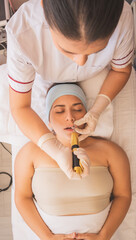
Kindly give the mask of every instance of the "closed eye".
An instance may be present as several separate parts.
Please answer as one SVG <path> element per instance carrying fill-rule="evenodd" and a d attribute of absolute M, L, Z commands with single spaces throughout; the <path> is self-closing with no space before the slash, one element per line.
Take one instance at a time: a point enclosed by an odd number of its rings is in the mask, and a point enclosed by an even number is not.
<path fill-rule="evenodd" d="M 84 109 L 74 109 L 74 111 L 80 112 Z"/>
<path fill-rule="evenodd" d="M 64 110 L 60 111 L 56 111 L 55 113 L 59 114 L 64 112 Z"/>

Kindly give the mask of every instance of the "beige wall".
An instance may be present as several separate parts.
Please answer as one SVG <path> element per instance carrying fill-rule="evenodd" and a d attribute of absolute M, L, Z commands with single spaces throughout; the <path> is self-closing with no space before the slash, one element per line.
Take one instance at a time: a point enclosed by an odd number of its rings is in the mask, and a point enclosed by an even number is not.
<path fill-rule="evenodd" d="M 13 5 L 15 9 L 18 9 L 21 4 L 27 1 L 28 0 L 12 0 Z"/>

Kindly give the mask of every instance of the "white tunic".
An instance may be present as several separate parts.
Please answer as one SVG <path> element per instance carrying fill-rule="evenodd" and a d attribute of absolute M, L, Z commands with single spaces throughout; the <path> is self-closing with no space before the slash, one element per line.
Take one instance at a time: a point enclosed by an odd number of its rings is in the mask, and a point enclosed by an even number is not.
<path fill-rule="evenodd" d="M 6 28 L 7 32 L 8 46 L 7 58 L 9 79 L 10 85 L 15 91 L 22 92 L 28 92 L 32 87 L 35 76 L 35 73 L 38 73 L 43 81 L 49 86 L 54 82 L 78 82 L 90 79 L 109 65 L 111 65 L 117 68 L 122 68 L 127 66 L 131 61 L 133 53 L 133 21 L 131 8 L 127 2 L 124 3 L 124 8 L 117 26 L 110 39 L 106 48 L 99 52 L 89 56 L 87 61 L 84 66 L 79 66 L 70 59 L 65 56 L 54 46 L 48 25 L 45 19 L 43 9 L 39 1 L 35 0 L 30 0 L 21 6 L 8 23 Z"/>
<path fill-rule="evenodd" d="M 32 107 L 44 122 L 46 118 L 45 114 L 45 100 L 47 89 L 55 82 L 79 82 L 87 97 L 88 103 L 88 109 L 90 109 L 108 73 L 111 66 L 118 68 L 124 68 L 132 61 L 133 49 L 133 20 L 131 8 L 127 2 L 125 2 L 121 16 L 117 26 L 110 39 L 105 49 L 97 53 L 89 55 L 87 61 L 83 66 L 79 66 L 70 59 L 62 54 L 54 45 L 48 25 L 45 19 L 44 12 L 39 0 L 29 0 L 28 2 L 24 3 L 11 19 L 7 25 L 7 37 L 8 41 L 7 58 L 9 82 L 11 88 L 18 92 L 24 93 L 25 92 L 29 92 L 32 88 Z M 112 107 L 110 104 L 99 118 L 97 126 L 92 135 L 110 138 L 113 130 L 113 116 Z"/>

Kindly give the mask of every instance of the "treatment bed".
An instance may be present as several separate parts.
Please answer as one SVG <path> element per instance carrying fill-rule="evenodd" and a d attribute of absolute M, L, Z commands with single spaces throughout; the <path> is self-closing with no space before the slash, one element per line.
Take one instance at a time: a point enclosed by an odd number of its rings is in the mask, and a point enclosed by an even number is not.
<path fill-rule="evenodd" d="M 132 193 L 132 202 L 128 212 L 123 222 L 117 231 L 112 238 L 112 240 L 136 240 L 136 201 L 136 73 L 134 69 L 133 69 L 129 80 L 126 85 L 123 89 L 118 95 L 113 102 L 113 114 L 114 128 L 111 139 L 120 145 L 126 152 L 129 158 L 131 170 Z M 16 155 L 18 151 L 28 140 L 20 131 L 14 121 L 11 115 L 9 108 L 8 90 L 7 73 L 7 64 L 0 65 L 0 141 L 3 142 L 8 143 L 12 145 L 12 173 L 13 177 L 12 194 L 12 228 L 13 232 L 14 240 L 22 240 L 26 239 L 24 235 L 26 231 L 35 236 L 24 222 L 22 218 L 18 212 L 15 206 L 14 199 L 14 160 Z M 43 120 L 45 119 L 45 112 L 42 111 L 39 105 L 45 103 L 45 98 L 41 89 L 38 89 L 37 85 L 34 85 L 32 95 L 32 106 L 38 113 Z M 87 89 L 83 90 L 88 91 L 89 87 L 89 83 L 88 80 L 83 83 L 83 88 L 87 85 Z M 105 71 L 102 76 L 105 77 Z M 37 100 L 41 99 L 39 100 L 37 106 Z M 97 75 L 97 80 L 99 77 Z M 94 76 L 94 81 L 96 81 Z"/>
<path fill-rule="evenodd" d="M 111 139 L 121 146 L 126 152 L 128 156 L 130 163 L 131 171 L 132 193 L 132 200 L 131 205 L 127 214 L 124 220 L 112 238 L 112 240 L 136 240 L 136 73 L 134 69 L 133 69 L 129 80 L 126 85 L 113 101 L 113 119 L 114 129 L 112 134 Z M 13 240 L 27 240 L 27 233 L 32 237 L 28 238 L 34 240 L 35 235 L 29 228 L 25 223 L 17 210 L 15 206 L 14 199 L 14 160 L 17 153 L 22 146 L 29 140 L 21 133 L 11 115 L 9 108 L 8 83 L 7 78 L 7 64 L 0 65 L 0 142 L 8 143 L 12 145 L 12 174 L 13 178 L 12 193 L 11 200 L 12 198 L 12 210 L 11 217 L 13 236 Z M 34 84 L 32 94 L 32 106 L 38 113 L 43 120 L 45 119 L 45 114 L 42 110 L 45 103 L 45 97 L 42 90 L 38 88 L 36 84 Z M 132 6 L 134 14 L 135 27 L 135 53 L 136 51 L 136 1 L 134 0 Z M 93 91 L 87 81 L 82 86 L 85 92 L 90 91 L 93 95 Z M 136 67 L 136 57 L 134 61 Z M 105 71 L 102 76 L 105 77 Z M 96 78 L 94 77 L 93 81 L 96 81 Z M 131 4 L 131 0 L 127 1 Z M 97 76 L 97 80 L 99 80 L 99 76 Z"/>

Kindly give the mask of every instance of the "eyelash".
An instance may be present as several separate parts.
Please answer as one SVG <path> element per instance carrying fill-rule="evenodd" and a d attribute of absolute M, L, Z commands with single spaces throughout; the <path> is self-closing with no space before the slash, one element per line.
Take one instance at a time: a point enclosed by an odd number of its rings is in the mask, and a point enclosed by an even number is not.
<path fill-rule="evenodd" d="M 81 109 L 77 109 L 79 110 L 74 110 L 72 111 L 80 112 L 83 110 Z M 61 112 L 56 112 L 54 113 L 60 114 L 66 111 L 59 111 Z"/>
<path fill-rule="evenodd" d="M 58 114 L 65 112 L 63 111 L 59 112 L 54 112 Z"/>
<path fill-rule="evenodd" d="M 76 111 L 81 112 L 82 110 L 83 109 L 79 109 L 77 110 L 73 110 Z"/>

